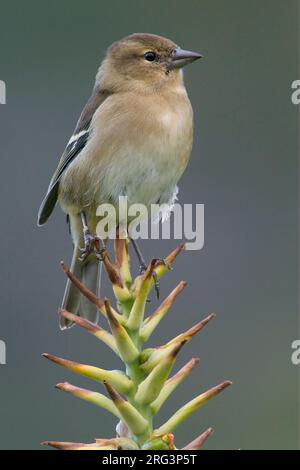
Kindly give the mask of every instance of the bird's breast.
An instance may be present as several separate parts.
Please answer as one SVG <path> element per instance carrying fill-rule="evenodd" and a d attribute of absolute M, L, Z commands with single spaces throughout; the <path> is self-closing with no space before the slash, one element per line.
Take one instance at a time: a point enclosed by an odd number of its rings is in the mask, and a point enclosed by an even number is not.
<path fill-rule="evenodd" d="M 126 195 L 130 204 L 139 203 L 147 205 L 157 202 L 162 194 L 175 186 L 184 171 L 190 155 L 193 136 L 193 115 L 190 103 L 186 95 L 182 94 L 176 99 L 169 100 L 162 96 L 141 98 L 135 96 L 107 99 L 95 114 L 91 136 L 86 147 L 70 166 L 62 182 L 64 187 L 68 187 L 67 192 L 76 196 L 78 205 L 85 206 L 117 201 L 120 195 Z"/>

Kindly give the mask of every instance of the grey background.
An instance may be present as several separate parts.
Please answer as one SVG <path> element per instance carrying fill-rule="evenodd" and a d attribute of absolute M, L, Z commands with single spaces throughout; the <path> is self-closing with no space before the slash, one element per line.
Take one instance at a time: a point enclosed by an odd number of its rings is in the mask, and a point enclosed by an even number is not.
<path fill-rule="evenodd" d="M 210 449 L 290 449 L 299 447 L 299 392 L 296 367 L 291 364 L 291 342 L 299 337 L 298 311 L 298 110 L 290 101 L 290 85 L 298 76 L 298 1 L 252 0 L 121 1 L 0 1 L 0 78 L 7 83 L 7 105 L 0 107 L 1 179 L 0 211 L 1 215 L 1 301 L 0 338 L 7 343 L 7 366 L 0 366 L 0 449 L 39 449 L 43 439 L 89 441 L 96 437 L 113 436 L 115 421 L 106 412 L 54 390 L 53 384 L 66 380 L 96 389 L 98 385 L 82 380 L 40 358 L 43 351 L 108 368 L 119 367 L 119 362 L 106 347 L 78 328 L 64 334 L 58 330 L 56 312 L 62 297 L 65 280 L 57 263 L 62 259 L 70 261 L 71 245 L 63 216 L 58 209 L 47 226 L 41 229 L 36 228 L 36 213 L 51 175 L 92 87 L 95 73 L 105 49 L 111 42 L 132 32 L 153 32 L 170 37 L 185 48 L 202 51 L 206 58 L 186 69 L 186 83 L 195 112 L 195 143 L 190 164 L 180 184 L 180 202 L 205 203 L 205 246 L 202 251 L 185 253 L 161 285 L 162 297 L 181 279 L 188 281 L 188 286 L 151 341 L 158 345 L 213 311 L 218 316 L 181 354 L 178 367 L 193 356 L 201 356 L 200 365 L 163 408 L 158 423 L 162 423 L 179 405 L 223 379 L 233 379 L 234 386 L 204 407 L 176 431 L 177 445 L 183 445 L 209 426 L 213 426 L 216 432 L 207 445 Z M 164 256 L 177 242 L 155 242 L 141 244 L 147 256 Z M 150 309 L 157 305 L 154 299 Z"/>

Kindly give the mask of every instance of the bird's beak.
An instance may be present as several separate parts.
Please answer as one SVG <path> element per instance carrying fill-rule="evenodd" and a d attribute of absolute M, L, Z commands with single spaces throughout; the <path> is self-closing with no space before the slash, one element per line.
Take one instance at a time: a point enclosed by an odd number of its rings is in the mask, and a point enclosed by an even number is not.
<path fill-rule="evenodd" d="M 182 48 L 176 48 L 174 52 L 171 59 L 171 63 L 169 65 L 169 70 L 181 68 L 193 62 L 198 59 L 204 57 L 200 54 L 196 52 L 189 51 L 181 49 Z"/>

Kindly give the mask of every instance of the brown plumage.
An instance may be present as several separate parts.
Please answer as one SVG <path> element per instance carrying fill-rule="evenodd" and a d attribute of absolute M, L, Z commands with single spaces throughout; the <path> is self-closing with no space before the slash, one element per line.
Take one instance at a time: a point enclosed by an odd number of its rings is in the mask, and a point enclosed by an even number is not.
<path fill-rule="evenodd" d="M 72 137 L 60 161 L 40 210 L 38 223 L 42 224 L 46 222 L 58 200 L 63 210 L 69 215 L 73 240 L 75 245 L 72 267 L 75 273 L 95 291 L 98 284 L 97 276 L 98 266 L 94 256 L 90 255 L 83 263 L 78 260 L 79 247 L 83 245 L 83 233 L 80 213 L 84 210 L 91 233 L 95 233 L 97 222 L 96 209 L 100 204 L 110 203 L 117 207 L 119 195 L 127 196 L 128 204 L 141 203 L 149 208 L 152 203 L 171 203 L 173 196 L 176 192 L 176 185 L 186 166 L 191 152 L 193 136 L 193 115 L 192 108 L 185 89 L 181 67 L 202 56 L 198 54 L 182 50 L 173 42 L 165 38 L 150 34 L 134 34 L 115 43 L 109 48 L 97 74 L 93 93 L 82 113 Z M 87 305 L 80 307 L 80 295 L 68 283 L 63 304 L 64 308 L 78 314 L 84 314 L 93 321 L 97 320 L 96 312 Z"/>

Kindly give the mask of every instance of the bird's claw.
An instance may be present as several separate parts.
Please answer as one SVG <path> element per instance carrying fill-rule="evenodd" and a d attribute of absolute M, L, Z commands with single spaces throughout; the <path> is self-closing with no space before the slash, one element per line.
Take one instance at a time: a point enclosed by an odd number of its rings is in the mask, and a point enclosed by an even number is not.
<path fill-rule="evenodd" d="M 156 264 L 157 265 L 161 264 L 162 265 L 166 266 L 168 270 L 173 270 L 173 268 L 171 264 L 167 262 L 164 258 L 158 258 Z"/>
<path fill-rule="evenodd" d="M 142 275 L 146 272 L 147 268 L 147 265 L 145 263 L 141 263 L 139 267 L 139 274 Z"/>
<path fill-rule="evenodd" d="M 106 247 L 105 247 L 98 249 L 98 248 L 94 250 L 96 258 L 100 261 L 103 261 L 104 260 L 103 255 L 106 251 Z"/>
<path fill-rule="evenodd" d="M 159 285 L 157 273 L 154 271 L 153 270 L 152 275 L 154 283 L 154 287 L 156 294 L 157 299 L 159 299 L 160 295 L 160 287 Z M 159 257 L 156 261 L 156 266 L 160 264 L 162 264 L 166 266 L 169 270 L 172 270 L 173 269 L 171 265 L 164 259 L 160 258 Z M 140 270 L 139 268 L 140 275 L 144 274 L 144 271 L 145 273 L 147 269 L 147 265 L 143 263 L 143 264 L 140 265 Z"/>
<path fill-rule="evenodd" d="M 84 234 L 84 247 L 79 249 L 81 254 L 79 258 L 80 261 L 84 262 L 89 255 L 93 253 L 94 253 L 95 257 L 101 261 L 103 260 L 103 254 L 106 250 L 106 247 L 100 248 L 102 242 L 100 238 L 93 236 L 90 232 L 86 231 Z"/>
<path fill-rule="evenodd" d="M 154 270 L 152 274 L 152 275 L 154 283 L 154 287 L 156 294 L 157 299 L 159 299 L 160 295 L 160 288 L 158 280 L 157 274 Z"/>

